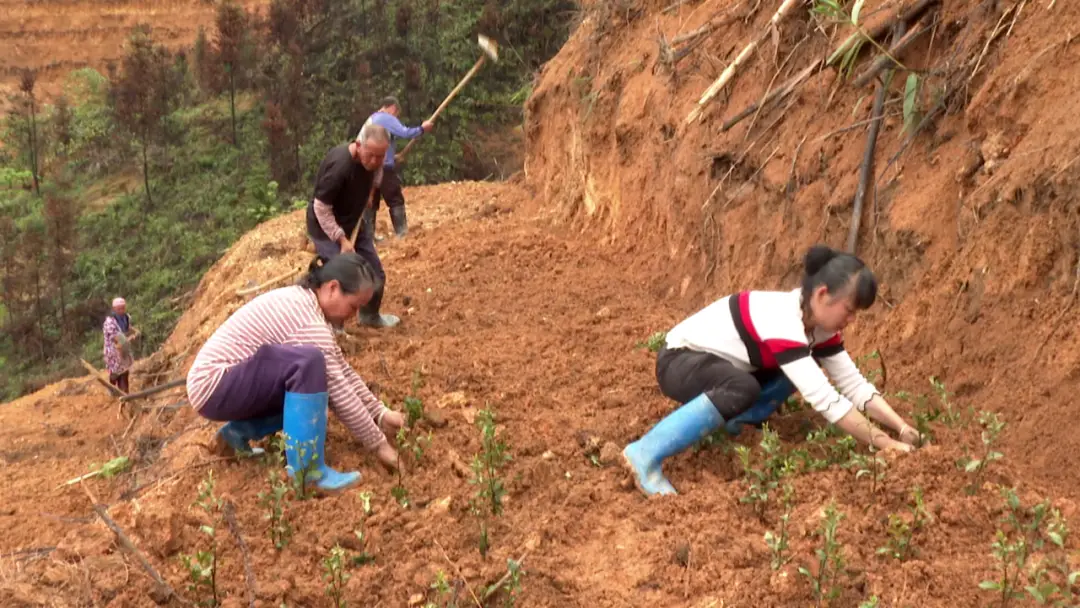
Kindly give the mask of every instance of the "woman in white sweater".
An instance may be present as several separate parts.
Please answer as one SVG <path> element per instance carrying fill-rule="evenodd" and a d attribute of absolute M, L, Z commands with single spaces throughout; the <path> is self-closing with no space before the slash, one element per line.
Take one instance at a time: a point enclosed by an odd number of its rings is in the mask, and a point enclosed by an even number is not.
<path fill-rule="evenodd" d="M 623 454 L 639 488 L 648 495 L 677 493 L 661 470 L 662 460 L 686 449 L 722 425 L 732 434 L 738 434 L 743 423 L 760 424 L 797 389 L 821 416 L 862 442 L 880 449 L 911 451 L 921 438 L 891 407 L 872 384 L 866 380 L 844 348 L 842 332 L 859 311 L 871 307 L 877 295 L 877 279 L 859 258 L 820 245 L 812 247 L 805 256 L 805 274 L 800 289 L 785 292 L 745 291 L 722 298 L 677 325 L 667 334 L 665 346 L 657 356 L 657 378 L 663 394 L 684 404 L 661 421 L 644 436 L 626 447 Z M 864 414 L 899 433 L 899 442 L 873 425 Z"/>

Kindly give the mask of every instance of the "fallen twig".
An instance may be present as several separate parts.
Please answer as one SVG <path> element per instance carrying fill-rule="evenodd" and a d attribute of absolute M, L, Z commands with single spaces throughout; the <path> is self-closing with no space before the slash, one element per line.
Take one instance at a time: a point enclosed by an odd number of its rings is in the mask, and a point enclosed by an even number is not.
<path fill-rule="evenodd" d="M 135 393 L 131 393 L 120 397 L 120 402 L 125 402 L 141 398 L 174 388 L 182 386 L 186 384 L 186 379 L 181 378 L 156 386 L 139 391 Z"/>
<path fill-rule="evenodd" d="M 728 67 L 724 70 L 720 76 L 703 94 L 695 107 L 684 121 L 687 126 L 696 120 L 703 118 L 703 110 L 712 100 L 730 81 L 737 71 L 766 37 L 772 29 L 798 5 L 802 4 L 806 0 L 784 0 L 782 5 L 771 18 L 767 27 L 753 40 L 749 43 Z"/>
<path fill-rule="evenodd" d="M 261 284 L 250 287 L 239 289 L 235 292 L 237 296 L 244 296 L 255 293 L 289 278 L 301 272 L 301 268 L 294 268 L 294 269 L 276 276 Z"/>
<path fill-rule="evenodd" d="M 132 498 L 137 496 L 145 490 L 154 488 L 179 476 L 185 472 L 193 469 L 224 461 L 234 460 L 235 456 L 224 456 L 215 458 L 205 461 L 188 465 L 168 475 L 146 483 L 131 490 L 125 494 Z"/>
<path fill-rule="evenodd" d="M 990 46 L 1002 31 L 1004 20 L 1020 6 L 1016 4 L 1005 10 L 1002 14 L 987 40 L 976 62 L 971 74 L 968 79 L 969 84 L 981 67 L 982 62 L 986 55 Z"/>
<path fill-rule="evenodd" d="M 861 39 L 875 40 L 891 31 L 897 23 L 910 23 L 921 17 L 924 12 L 942 0 L 919 0 L 907 8 L 898 13 L 895 17 L 884 21 L 867 30 L 858 29 L 842 42 L 829 56 L 826 65 L 831 65 L 836 58 L 843 55 L 847 51 L 848 47 Z"/>
<path fill-rule="evenodd" d="M 875 59 L 869 68 L 854 79 L 853 86 L 860 88 L 867 84 L 878 75 L 881 71 L 894 65 L 892 57 L 896 57 L 903 52 L 920 37 L 927 32 L 932 31 L 933 23 L 924 25 L 924 26 L 905 35 L 890 46 L 889 51 L 891 57 L 882 55 Z"/>
<path fill-rule="evenodd" d="M 753 103 L 749 106 L 724 123 L 721 128 L 721 131 L 727 131 L 744 119 L 754 113 L 760 108 L 771 103 L 776 100 L 781 99 L 787 96 L 819 67 L 822 61 L 819 58 L 802 71 L 794 76 L 759 100 Z"/>
<path fill-rule="evenodd" d="M 97 515 L 114 534 L 120 542 L 122 546 L 132 554 L 146 573 L 151 577 L 158 586 L 159 594 L 164 601 L 174 597 L 181 599 L 149 562 L 141 551 L 136 547 L 125 533 L 108 514 L 106 509 L 100 505 L 85 484 L 79 483 L 90 500 L 93 510 Z"/>
<path fill-rule="evenodd" d="M 119 397 L 125 396 L 127 393 L 107 381 L 101 377 L 102 371 L 98 369 L 88 362 L 80 358 L 79 360 L 85 369 L 93 375 L 94 379 L 106 388 L 112 395 L 112 396 Z"/>
<path fill-rule="evenodd" d="M 944 111 L 946 107 L 946 97 L 943 96 L 939 102 L 928 112 L 906 138 L 904 142 L 894 155 L 889 160 L 884 168 L 875 181 L 875 197 L 878 185 L 891 166 L 898 160 L 914 140 L 920 132 L 924 129 L 936 118 L 937 114 Z"/>
<path fill-rule="evenodd" d="M 798 186 L 798 178 L 796 172 L 796 166 L 802 148 L 808 135 L 804 135 L 797 147 L 793 157 L 789 175 L 789 179 L 785 189 L 785 196 L 789 196 L 797 190 Z"/>
<path fill-rule="evenodd" d="M 680 0 L 676 2 L 663 9 L 660 13 L 665 14 L 691 1 L 692 0 Z"/>
<path fill-rule="evenodd" d="M 506 573 L 497 581 L 495 583 L 488 587 L 483 596 L 483 601 L 487 601 L 492 596 L 509 580 L 513 572 L 508 569 Z M 526 550 L 519 559 L 515 560 L 519 567 L 524 561 L 530 552 Z"/>
<path fill-rule="evenodd" d="M 224 515 L 227 523 L 241 551 L 244 565 L 246 586 L 248 594 L 249 607 L 254 608 L 256 604 L 256 581 L 251 562 L 250 555 L 247 545 L 240 531 L 235 515 L 235 508 L 232 501 L 225 501 L 224 508 Z"/>
<path fill-rule="evenodd" d="M 873 104 L 871 117 L 872 121 L 867 137 L 867 141 L 861 168 L 859 182 L 854 201 L 853 212 L 847 242 L 847 251 L 853 255 L 855 255 L 864 202 L 869 184 L 874 172 L 874 155 L 877 139 L 883 118 L 885 99 L 887 95 L 889 77 L 878 83 L 878 90 Z M 902 21 L 897 26 L 897 34 L 901 31 L 904 26 Z"/>
<path fill-rule="evenodd" d="M 448 554 L 436 538 L 432 540 L 440 550 L 444 558 L 450 566 L 454 569 L 457 576 L 461 579 L 470 595 L 478 608 L 483 608 L 483 605 L 481 601 L 476 595 L 468 581 L 456 563 L 451 560 Z"/>

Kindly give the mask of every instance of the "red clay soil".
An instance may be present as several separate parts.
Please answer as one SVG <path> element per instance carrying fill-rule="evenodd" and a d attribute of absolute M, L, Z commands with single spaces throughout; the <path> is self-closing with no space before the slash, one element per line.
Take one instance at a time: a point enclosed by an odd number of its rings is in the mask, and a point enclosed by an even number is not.
<path fill-rule="evenodd" d="M 416 507 L 403 509 L 390 497 L 394 479 L 381 471 L 333 420 L 327 455 L 331 466 L 364 472 L 360 490 L 373 491 L 375 512 L 367 524 L 374 563 L 353 568 L 346 590 L 350 605 L 406 606 L 415 594 L 427 594 L 440 569 L 478 594 L 506 571 L 506 560 L 526 555 L 519 599 L 520 606 L 809 606 L 811 588 L 795 570 L 812 559 L 821 509 L 832 498 L 845 516 L 839 531 L 847 562 L 837 606 L 852 606 L 874 594 L 895 606 L 986 606 L 991 597 L 976 586 L 995 572 L 989 548 L 1004 506 L 996 487 L 1017 485 L 1027 505 L 1048 492 L 1026 480 L 1024 464 L 1011 452 L 992 466 L 978 495 L 966 496 L 955 461 L 979 443 L 975 427 L 938 428 L 938 444 L 890 461 L 884 483 L 873 495 L 869 481 L 839 467 L 792 478 L 796 494 L 791 521 L 791 563 L 774 573 L 762 534 L 777 529 L 782 510 L 774 497 L 762 519 L 737 499 L 746 492 L 735 453 L 715 447 L 673 458 L 666 470 L 683 495 L 650 501 L 638 494 L 606 448 L 633 440 L 674 406 L 655 389 L 652 354 L 636 345 L 654 331 L 666 329 L 687 312 L 670 299 L 660 298 L 640 270 L 601 244 L 552 230 L 548 212 L 531 204 L 529 194 L 518 185 L 464 183 L 409 190 L 415 228 L 406 241 L 386 240 L 381 252 L 389 274 L 388 310 L 404 315 L 404 326 L 389 332 L 350 328 L 342 344 L 351 362 L 391 405 L 399 408 L 417 369 L 424 381 L 418 396 L 448 421 L 404 482 Z M 206 548 L 198 511 L 190 507 L 208 470 L 213 470 L 219 495 L 232 502 L 253 562 L 258 606 L 328 606 L 320 562 L 339 541 L 353 553 L 362 511 L 357 492 L 287 505 L 295 536 L 281 553 L 272 548 L 257 495 L 267 489 L 265 465 L 257 461 L 219 462 L 205 451 L 217 425 L 204 422 L 187 407 L 160 409 L 182 401 L 180 389 L 141 403 L 147 408 L 132 425 L 101 388 L 86 380 L 71 380 L 0 408 L 7 486 L 1 517 L 0 604 L 7 606 L 150 606 L 151 582 L 92 516 L 89 499 L 78 486 L 56 487 L 120 452 L 133 456 L 133 473 L 86 484 L 159 572 L 187 599 L 186 573 L 177 556 Z M 140 365 L 142 375 L 186 368 L 191 356 L 182 345 L 199 344 L 228 308 L 241 302 L 234 289 L 278 274 L 304 256 L 270 248 L 295 244 L 303 214 L 295 213 L 262 226 L 243 238 L 207 275 L 188 313 L 160 354 Z M 459 472 L 479 449 L 479 434 L 471 419 L 488 404 L 497 411 L 500 435 L 510 446 L 505 513 L 490 527 L 491 552 L 485 561 L 477 551 L 477 523 L 467 504 L 475 489 Z M 887 516 L 904 511 L 915 486 L 921 487 L 933 521 L 913 537 L 918 556 L 902 563 L 874 554 L 886 541 Z M 219 581 L 228 606 L 248 605 L 242 554 L 222 527 Z M 786 449 L 797 449 L 817 419 L 799 411 L 778 421 Z M 1053 503 L 1075 519 L 1075 503 L 1059 498 Z M 889 378 L 889 391 L 923 389 Z M 761 433 L 749 430 L 740 442 L 756 444 Z M 474 605 L 464 587 L 456 605 Z"/>
<path fill-rule="evenodd" d="M 1027 473 L 1076 497 L 1079 484 L 1072 457 L 1080 448 L 1074 396 L 1080 386 L 1080 348 L 1076 348 L 1080 267 L 1080 39 L 1078 3 L 952 0 L 941 3 L 936 29 L 897 59 L 924 73 L 918 106 L 925 115 L 943 98 L 947 109 L 885 170 L 904 142 L 902 107 L 907 72 L 896 71 L 876 152 L 877 200 L 868 195 L 857 249 L 883 281 L 883 300 L 853 326 L 847 341 L 857 353 L 881 349 L 896 380 L 929 391 L 926 378 L 935 375 L 975 407 L 1000 412 L 1010 425 L 1003 441 Z M 557 56 L 546 65 L 527 107 L 527 181 L 564 227 L 609 244 L 612 254 L 637 263 L 651 295 L 687 313 L 724 294 L 747 288 L 786 288 L 797 284 L 803 252 L 815 241 L 845 247 L 875 85 L 857 88 L 831 67 L 816 73 L 787 100 L 722 132 L 721 124 L 820 57 L 828 55 L 849 33 L 845 28 L 817 30 L 805 6 L 781 23 L 776 40 L 770 35 L 698 123 L 684 124 L 703 92 L 748 42 L 760 34 L 780 2 L 691 2 L 663 14 L 660 9 L 677 3 L 657 0 L 640 12 L 608 10 L 612 3 L 588 3 L 583 22 Z M 737 15 L 671 70 L 659 61 L 658 31 L 670 42 L 715 16 Z M 869 1 L 860 14 L 868 29 L 913 3 Z M 855 71 L 860 73 L 873 59 L 866 51 Z M 761 7 L 744 25 L 742 19 L 752 5 Z"/>
<path fill-rule="evenodd" d="M 124 50 L 124 45 L 133 27 L 140 24 L 152 25 L 155 40 L 173 49 L 193 44 L 200 25 L 212 30 L 215 14 L 214 4 L 197 0 L 81 2 L 66 0 L 0 0 L 0 98 L 0 113 L 7 102 L 5 93 L 17 93 L 21 70 L 28 68 L 35 70 L 38 77 L 38 94 L 48 102 L 60 91 L 64 80 L 71 71 L 86 67 L 94 68 L 104 74 L 109 61 L 119 62 Z M 256 10 L 268 4 L 265 0 L 249 0 L 240 3 L 250 10 Z"/>
<path fill-rule="evenodd" d="M 357 370 L 398 408 L 417 369 L 424 381 L 418 395 L 448 421 L 404 482 L 416 506 L 404 510 L 389 495 L 393 484 L 333 421 L 327 450 L 330 465 L 363 471 L 362 489 L 375 494 L 369 550 L 377 561 L 350 571 L 349 605 L 407 606 L 416 594 L 428 594 L 438 570 L 461 584 L 459 607 L 505 573 L 507 559 L 526 555 L 518 606 L 814 606 L 799 566 L 813 567 L 821 511 L 831 499 L 845 516 L 837 533 L 847 561 L 834 606 L 851 606 L 876 595 L 884 606 L 915 607 L 1000 605 L 977 585 L 996 574 L 990 545 L 1006 508 L 999 489 L 1014 486 L 1026 506 L 1045 496 L 1076 525 L 1077 477 L 1071 456 L 1080 445 L 1070 399 L 1080 380 L 1074 299 L 1080 243 L 1077 95 L 1079 42 L 1064 43 L 1080 13 L 1075 2 L 945 2 L 935 36 L 898 58 L 908 66 L 929 68 L 920 108 L 931 109 L 936 88 L 947 83 L 947 113 L 917 138 L 880 182 L 876 207 L 869 201 L 858 248 L 883 280 L 883 302 L 859 318 L 846 340 L 855 355 L 879 349 L 887 362 L 889 396 L 906 415 L 911 403 L 890 397 L 898 391 L 930 394 L 929 375 L 944 380 L 958 409 L 994 409 L 1007 421 L 1001 452 L 973 497 L 957 461 L 981 451 L 978 425 L 936 426 L 936 445 L 890 460 L 882 488 L 841 467 L 796 476 L 790 540 L 793 562 L 773 572 L 764 533 L 778 530 L 782 509 L 774 493 L 761 518 L 738 499 L 747 491 L 736 454 L 717 447 L 683 453 L 665 467 L 681 496 L 646 501 L 611 457 L 675 406 L 655 389 L 652 354 L 636 345 L 723 294 L 742 288 L 788 288 L 798 280 L 800 256 L 811 242 L 844 243 L 866 134 L 860 128 L 828 135 L 866 118 L 873 91 L 838 81 L 832 68 L 811 77 L 784 114 L 771 108 L 721 134 L 719 124 L 766 91 L 778 65 L 792 55 L 777 83 L 835 45 L 848 32 L 828 29 L 830 44 L 799 9 L 761 49 L 698 125 L 681 125 L 700 94 L 771 15 L 773 4 L 726 26 L 678 64 L 676 82 L 657 62 L 657 28 L 670 40 L 726 8 L 726 2 L 687 3 L 664 14 L 665 1 L 587 6 L 582 25 L 540 77 L 528 106 L 526 184 L 459 183 L 407 191 L 415 233 L 381 247 L 389 275 L 387 310 L 404 315 L 404 326 L 384 333 L 352 327 L 343 347 Z M 216 461 L 205 449 L 215 430 L 185 407 L 146 410 L 131 424 L 90 380 L 67 381 L 0 408 L 6 481 L 0 513 L 0 606 L 148 606 L 152 584 L 93 515 L 80 488 L 56 486 L 119 453 L 134 457 L 133 473 L 86 484 L 172 586 L 192 600 L 178 555 L 206 548 L 194 502 L 200 480 L 213 469 L 219 493 L 233 503 L 254 564 L 257 606 L 328 606 L 320 562 L 336 542 L 352 548 L 362 509 L 356 492 L 287 505 L 296 536 L 280 554 L 270 544 L 257 494 L 267 489 L 265 464 Z M 208 273 L 168 343 L 140 366 L 135 384 L 181 376 L 204 339 L 244 300 L 234 292 L 304 263 L 301 213 L 271 221 L 246 236 Z M 477 524 L 467 505 L 475 489 L 460 472 L 480 447 L 474 413 L 488 404 L 497 410 L 501 436 L 510 444 L 506 511 L 490 528 L 492 548 L 486 561 L 477 551 Z M 921 487 L 932 521 L 914 535 L 915 557 L 901 563 L 875 553 L 887 540 L 888 515 L 905 513 L 913 488 Z M 247 605 L 241 551 L 223 530 L 219 583 L 230 606 Z M 786 450 L 800 449 L 817 418 L 798 411 L 776 421 Z M 891 116 L 881 132 L 878 173 L 901 145 L 901 117 Z M 872 24 L 898 7 L 869 1 L 862 13 Z M 898 72 L 888 110 L 899 113 L 905 73 Z M 149 407 L 177 404 L 181 390 L 142 403 Z M 754 446 L 762 435 L 751 429 L 739 441 Z"/>

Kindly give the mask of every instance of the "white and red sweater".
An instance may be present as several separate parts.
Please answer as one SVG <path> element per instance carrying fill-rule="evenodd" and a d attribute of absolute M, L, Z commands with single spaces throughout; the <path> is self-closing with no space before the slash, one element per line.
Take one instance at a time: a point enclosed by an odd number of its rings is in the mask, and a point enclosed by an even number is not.
<path fill-rule="evenodd" d="M 780 369 L 808 402 L 830 422 L 835 423 L 849 412 L 855 403 L 861 411 L 878 391 L 862 374 L 844 348 L 842 333 L 829 334 L 818 328 L 809 333 L 804 328 L 800 288 L 789 292 L 747 291 L 724 297 L 680 323 L 667 334 L 666 345 L 669 349 L 683 348 L 713 354 L 730 362 L 737 368 L 749 372 L 761 369 Z M 839 393 L 823 372 L 819 363 L 839 388 Z"/>
<path fill-rule="evenodd" d="M 367 448 L 374 449 L 387 439 L 376 423 L 387 410 L 346 361 L 334 338 L 333 331 L 322 312 L 314 292 L 298 285 L 273 290 L 257 297 L 240 308 L 219 327 L 200 350 L 188 374 L 186 387 L 190 403 L 196 411 L 207 403 L 227 370 L 252 357 L 262 345 L 306 345 L 318 348 L 325 355 L 329 404 L 354 436 Z"/>

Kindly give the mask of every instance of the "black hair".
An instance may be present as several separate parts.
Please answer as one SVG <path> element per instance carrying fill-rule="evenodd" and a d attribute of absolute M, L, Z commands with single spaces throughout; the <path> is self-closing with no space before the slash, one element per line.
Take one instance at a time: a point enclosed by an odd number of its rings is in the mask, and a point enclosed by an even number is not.
<path fill-rule="evenodd" d="M 313 259 L 309 266 L 307 274 L 298 281 L 298 285 L 313 290 L 332 280 L 338 281 L 343 292 L 350 294 L 356 293 L 365 288 L 379 289 L 380 282 L 368 262 L 355 252 L 350 252 L 336 256 L 328 261 L 320 255 Z"/>
<path fill-rule="evenodd" d="M 875 302 L 878 287 L 876 277 L 861 259 L 851 254 L 835 250 L 825 245 L 818 244 L 811 247 L 804 256 L 805 273 L 802 282 L 802 295 L 804 306 L 808 306 L 813 291 L 822 285 L 826 286 L 828 293 L 834 297 L 845 293 L 850 287 L 853 303 L 858 310 L 868 309 Z"/>
<path fill-rule="evenodd" d="M 400 104 L 398 100 L 395 96 L 387 96 L 382 99 L 380 108 L 384 108 L 392 106 L 398 106 L 400 109 Z"/>

